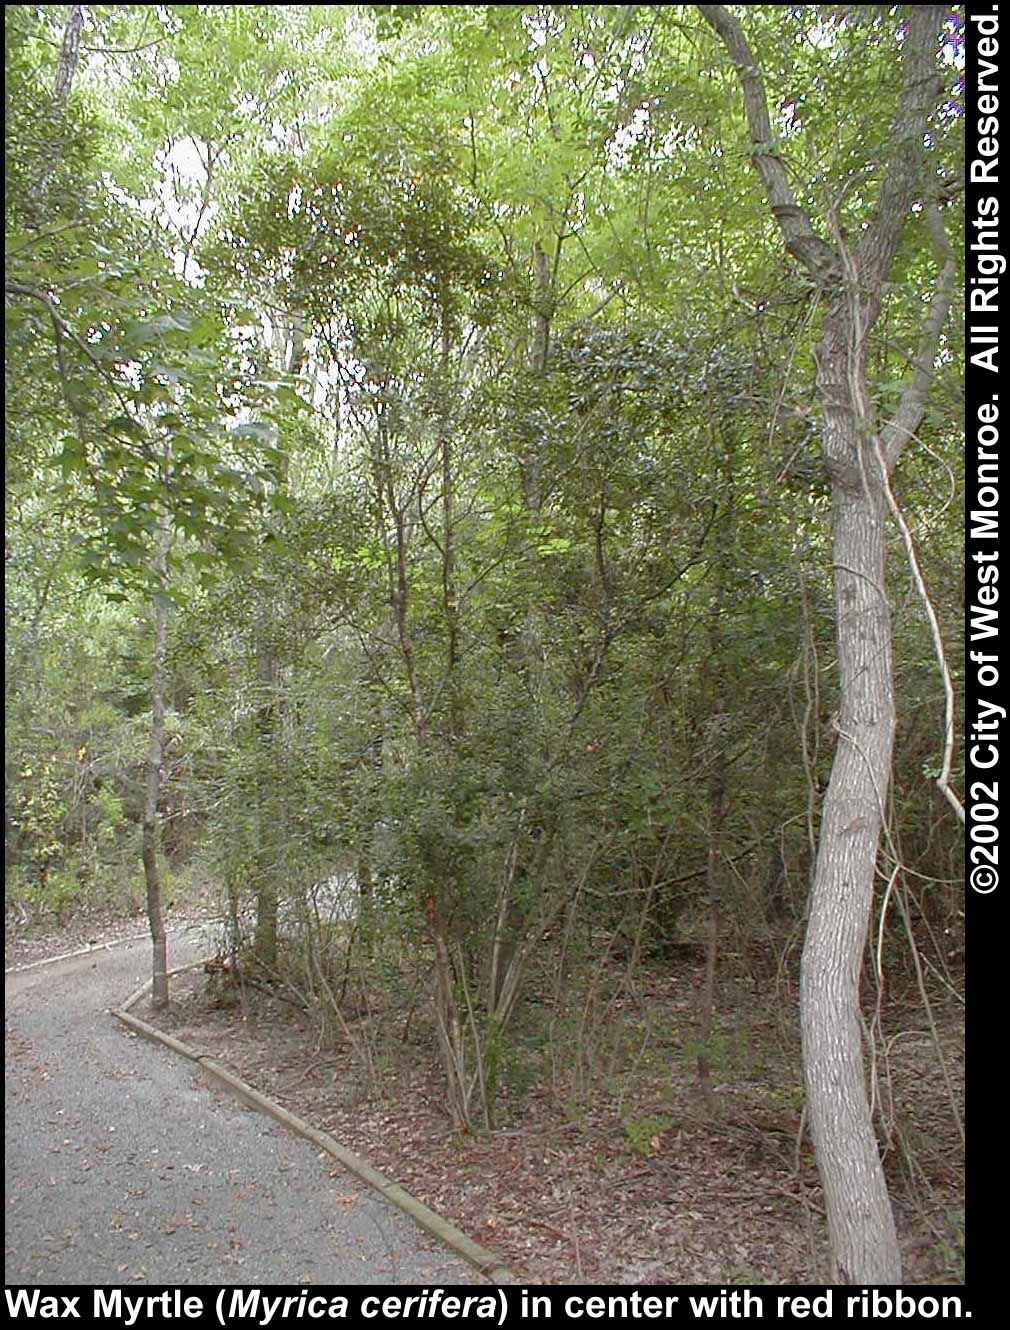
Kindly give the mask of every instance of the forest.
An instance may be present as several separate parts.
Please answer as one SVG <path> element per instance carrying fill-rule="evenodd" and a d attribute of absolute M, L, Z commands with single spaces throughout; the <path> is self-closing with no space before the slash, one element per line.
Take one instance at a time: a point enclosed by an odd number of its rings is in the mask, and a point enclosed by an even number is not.
<path fill-rule="evenodd" d="M 711 5 L 5 5 L 5 893 L 7 937 L 138 919 L 152 934 L 152 1004 L 299 1045 L 320 1111 L 343 1094 L 355 1115 L 424 1111 L 433 1158 L 488 1177 L 520 1145 L 581 1186 L 508 1209 L 500 1175 L 496 1243 L 518 1234 L 558 1252 L 544 1276 L 563 1282 L 963 1282 L 964 873 L 960 691 L 964 665 L 964 10 L 941 6 Z M 580 1208 L 606 1188 L 640 1259 L 608 1264 L 580 1228 Z M 212 919 L 219 953 L 187 988 L 170 977 L 173 920 Z"/>

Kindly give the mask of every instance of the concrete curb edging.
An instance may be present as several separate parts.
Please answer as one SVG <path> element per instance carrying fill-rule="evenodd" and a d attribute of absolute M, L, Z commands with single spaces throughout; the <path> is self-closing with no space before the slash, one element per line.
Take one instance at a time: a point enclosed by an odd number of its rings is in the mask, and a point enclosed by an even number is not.
<path fill-rule="evenodd" d="M 343 1146 L 333 1137 L 300 1118 L 255 1089 L 209 1055 L 202 1053 L 132 1014 L 130 1010 L 150 990 L 150 981 L 128 997 L 121 1007 L 111 1009 L 111 1014 L 134 1033 L 196 1064 L 211 1083 L 229 1091 L 250 1107 L 266 1114 L 293 1133 L 307 1140 L 330 1156 L 360 1181 L 379 1193 L 391 1204 L 414 1220 L 420 1227 L 463 1259 L 491 1283 L 497 1285 L 512 1285 L 515 1281 L 498 1256 L 467 1237 L 464 1233 Z M 204 965 L 205 961 L 198 961 L 171 973 L 176 974 Z"/>

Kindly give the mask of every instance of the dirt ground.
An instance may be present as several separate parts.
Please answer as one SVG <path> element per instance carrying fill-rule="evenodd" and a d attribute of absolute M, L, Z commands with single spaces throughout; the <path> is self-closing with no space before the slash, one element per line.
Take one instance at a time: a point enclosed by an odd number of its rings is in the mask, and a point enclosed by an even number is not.
<path fill-rule="evenodd" d="M 779 993 L 743 993 L 728 984 L 716 1042 L 714 1104 L 705 1104 L 698 1093 L 690 1040 L 702 977 L 700 964 L 678 964 L 671 972 L 651 974 L 606 1014 L 613 1026 L 639 1030 L 637 1005 L 649 1013 L 653 1035 L 574 1094 L 571 1081 L 542 1074 L 513 1093 L 498 1131 L 468 1137 L 453 1132 L 440 1106 L 442 1085 L 435 1051 L 421 1030 L 392 1031 L 388 1012 L 349 1018 L 341 1038 L 323 1043 L 316 1023 L 291 1000 L 199 970 L 176 979 L 171 1006 L 155 1023 L 225 1063 L 263 1092 L 329 1133 L 498 1254 L 523 1282 L 550 1284 L 798 1284 L 823 1282 L 826 1238 L 819 1183 L 808 1143 L 801 1133 L 799 1057 Z M 880 1131 L 904 1251 L 906 1283 L 963 1283 L 963 1152 L 951 1101 L 963 1112 L 963 1029 L 960 1008 L 952 1001 L 949 1009 L 933 1010 L 943 1057 L 918 1005 L 892 1012 L 880 1040 Z"/>
<path fill-rule="evenodd" d="M 48 918 L 26 924 L 17 911 L 9 910 L 5 919 L 5 968 L 21 967 L 87 948 L 106 946 L 129 938 L 150 936 L 146 916 L 140 911 L 125 914 L 120 910 L 96 911 L 74 915 L 61 922 Z M 211 921 L 215 912 L 208 903 L 200 902 L 179 910 L 166 910 L 166 926 L 170 931 Z"/>

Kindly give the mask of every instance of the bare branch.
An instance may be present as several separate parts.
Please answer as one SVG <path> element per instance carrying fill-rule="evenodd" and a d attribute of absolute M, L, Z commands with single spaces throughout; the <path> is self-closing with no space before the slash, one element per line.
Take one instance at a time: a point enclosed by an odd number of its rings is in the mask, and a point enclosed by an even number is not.
<path fill-rule="evenodd" d="M 83 45 L 82 50 L 101 55 L 124 54 L 134 54 L 161 45 L 166 39 L 161 37 L 134 47 L 119 47 Z"/>

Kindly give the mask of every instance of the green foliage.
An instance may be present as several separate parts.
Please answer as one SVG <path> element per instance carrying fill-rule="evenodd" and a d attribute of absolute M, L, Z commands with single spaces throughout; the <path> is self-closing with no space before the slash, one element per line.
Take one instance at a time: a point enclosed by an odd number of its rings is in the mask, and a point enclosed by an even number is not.
<path fill-rule="evenodd" d="M 732 1268 L 726 1275 L 726 1282 L 732 1285 L 751 1286 L 767 1284 L 767 1280 L 762 1274 L 749 1265 L 744 1264 Z"/>
<path fill-rule="evenodd" d="M 965 1271 L 965 1212 L 961 1209 L 954 1209 L 947 1214 L 943 1235 L 937 1240 L 936 1249 L 945 1271 L 954 1283 L 964 1283 Z"/>
<path fill-rule="evenodd" d="M 23 841 L 25 855 L 32 871 L 41 881 L 45 881 L 50 866 L 61 854 L 60 830 L 66 813 L 50 763 L 44 763 L 39 771 L 26 764 L 19 771 L 19 788 L 15 798 L 11 824 Z"/>
<path fill-rule="evenodd" d="M 674 1125 L 671 1119 L 661 1116 L 647 1116 L 640 1118 L 626 1117 L 622 1123 L 626 1145 L 630 1152 L 646 1159 L 656 1154 L 660 1148 L 662 1135 Z"/>

